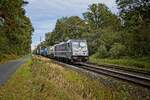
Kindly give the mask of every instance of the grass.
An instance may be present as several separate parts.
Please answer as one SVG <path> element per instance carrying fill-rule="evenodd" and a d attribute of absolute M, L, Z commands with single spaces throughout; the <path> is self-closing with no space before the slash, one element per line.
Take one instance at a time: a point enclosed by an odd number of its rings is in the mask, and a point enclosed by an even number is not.
<path fill-rule="evenodd" d="M 119 65 L 123 68 L 126 68 L 135 70 L 139 70 L 146 71 L 150 72 L 150 57 L 137 58 L 133 58 L 119 59 L 99 59 L 93 56 L 91 56 L 89 60 L 90 62 L 98 64 L 104 64 L 115 65 Z"/>
<path fill-rule="evenodd" d="M 5 85 L 0 87 L 0 100 L 136 100 L 137 98 L 148 98 L 147 100 L 150 98 L 149 94 L 148 96 L 149 91 L 140 88 L 138 92 L 137 88 L 138 89 L 136 86 L 135 88 L 128 85 L 127 86 L 130 86 L 131 89 L 126 88 L 126 84 L 125 86 L 120 83 L 115 84 L 117 85 L 112 84 L 112 80 L 105 79 L 107 80 L 94 79 L 85 74 L 81 72 L 77 72 L 61 66 L 52 62 L 52 61 L 48 59 L 35 56 L 34 56 L 32 60 L 23 65 L 7 82 Z M 141 96 L 139 97 L 139 91 Z"/>
<path fill-rule="evenodd" d="M 11 79 L 7 81 L 7 83 L 3 86 L 0 87 L 0 100 L 21 100 L 27 97 L 28 99 L 30 96 L 30 89 L 29 84 L 30 86 L 29 79 L 31 76 L 30 68 L 31 64 L 31 61 L 30 61 L 25 64 L 18 70 L 17 71 L 11 78 Z"/>

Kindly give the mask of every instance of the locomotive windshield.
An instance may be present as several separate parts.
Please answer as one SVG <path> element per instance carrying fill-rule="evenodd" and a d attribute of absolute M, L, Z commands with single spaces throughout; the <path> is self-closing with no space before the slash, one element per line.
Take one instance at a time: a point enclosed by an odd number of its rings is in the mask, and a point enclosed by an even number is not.
<path fill-rule="evenodd" d="M 74 47 L 78 48 L 79 46 L 79 42 L 72 42 L 73 47 Z"/>
<path fill-rule="evenodd" d="M 72 42 L 73 47 L 78 48 L 82 47 L 82 48 L 87 46 L 86 42 L 82 41 L 78 41 L 80 42 Z"/>
<path fill-rule="evenodd" d="M 86 47 L 86 42 L 80 42 L 80 47 Z"/>

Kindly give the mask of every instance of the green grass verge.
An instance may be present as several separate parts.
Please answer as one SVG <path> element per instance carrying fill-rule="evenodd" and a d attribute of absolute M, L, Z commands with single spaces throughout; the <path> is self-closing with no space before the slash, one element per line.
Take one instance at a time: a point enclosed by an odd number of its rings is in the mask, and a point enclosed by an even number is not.
<path fill-rule="evenodd" d="M 99 59 L 94 56 L 91 56 L 89 60 L 90 62 L 98 64 L 106 64 L 111 65 L 109 64 L 114 65 L 119 65 L 123 68 L 126 68 L 135 70 L 139 70 L 146 71 L 150 72 L 150 57 L 147 57 L 143 58 L 145 57 L 141 58 L 133 58 L 119 59 Z"/>
<path fill-rule="evenodd" d="M 134 94 L 138 94 L 136 88 L 132 88 L 131 90 L 135 90 L 133 92 L 128 90 L 125 85 L 120 85 L 120 83 L 111 86 L 109 85 L 112 81 L 108 80 L 108 79 L 103 82 L 98 79 L 93 79 L 89 77 L 85 74 L 71 70 L 67 68 L 63 68 L 62 66 L 52 63 L 52 61 L 44 58 L 37 57 L 33 57 L 32 60 L 23 65 L 19 70 L 17 70 L 15 74 L 10 78 L 5 85 L 0 87 L 0 100 L 128 100 L 126 99 L 133 100 L 139 98 Z M 144 93 L 142 89 L 140 89 L 140 92 L 145 94 L 144 95 L 147 95 L 148 91 Z M 143 98 L 142 94 L 141 97 Z"/>
<path fill-rule="evenodd" d="M 16 71 L 16 73 L 10 78 L 11 79 L 7 81 L 5 85 L 0 87 L 0 100 L 24 100 L 26 99 L 24 98 L 29 98 L 25 100 L 27 100 L 29 99 L 31 94 L 30 93 L 29 80 L 31 76 L 30 68 L 31 64 L 31 61 L 28 61 L 26 64 L 22 65 L 20 69 Z"/>

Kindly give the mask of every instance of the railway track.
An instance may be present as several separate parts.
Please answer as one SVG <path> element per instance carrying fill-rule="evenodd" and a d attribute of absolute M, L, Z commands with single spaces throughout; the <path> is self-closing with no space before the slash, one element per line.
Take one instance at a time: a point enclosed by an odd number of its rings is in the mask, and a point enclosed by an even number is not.
<path fill-rule="evenodd" d="M 131 71 L 127 71 L 119 70 L 111 68 L 107 68 L 102 66 L 97 66 L 89 64 L 84 63 L 80 63 L 82 68 L 86 69 L 99 74 L 103 74 L 113 77 L 128 81 L 138 84 L 143 86 L 148 87 L 150 88 L 150 77 L 149 75 L 137 72 L 136 73 Z"/>
<path fill-rule="evenodd" d="M 139 72 L 119 70 L 119 69 L 108 68 L 104 66 L 100 66 L 84 63 L 80 63 L 72 65 L 56 61 L 55 62 L 62 65 L 66 67 L 70 67 L 79 68 L 92 72 L 99 74 L 101 74 L 117 78 L 123 80 L 137 84 L 141 86 L 142 86 L 150 88 L 150 75 L 148 74 L 144 74 Z"/>
<path fill-rule="evenodd" d="M 150 71 L 149 70 L 139 69 L 127 67 L 118 65 L 108 64 L 110 65 L 106 64 L 97 64 L 89 62 L 86 63 L 89 64 L 98 66 L 102 66 L 108 68 L 119 70 L 121 70 L 129 72 L 141 74 L 150 76 Z"/>

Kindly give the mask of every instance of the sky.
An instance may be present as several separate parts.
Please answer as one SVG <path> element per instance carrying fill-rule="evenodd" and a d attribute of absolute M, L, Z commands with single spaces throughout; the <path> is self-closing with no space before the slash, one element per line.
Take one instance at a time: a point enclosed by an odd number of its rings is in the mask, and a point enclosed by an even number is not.
<path fill-rule="evenodd" d="M 50 32 L 54 29 L 55 25 L 56 22 L 58 18 L 69 16 L 80 16 L 81 18 L 83 17 L 82 14 L 83 13 L 87 11 L 88 5 L 95 3 L 102 3 L 106 4 L 113 13 L 117 13 L 117 7 L 115 1 L 116 0 L 26 0 L 30 3 L 29 4 L 25 6 L 26 14 L 30 19 L 34 28 L 34 32 L 32 36 L 32 44 L 31 46 L 33 50 L 40 42 L 40 36 L 42 41 L 45 39 L 45 33 Z"/>

